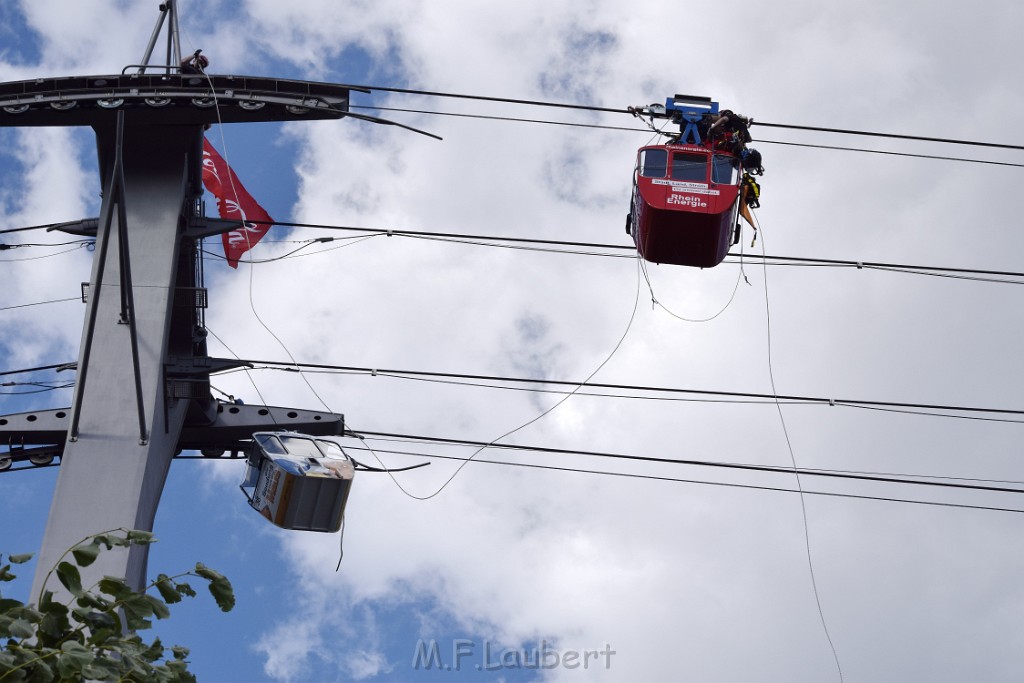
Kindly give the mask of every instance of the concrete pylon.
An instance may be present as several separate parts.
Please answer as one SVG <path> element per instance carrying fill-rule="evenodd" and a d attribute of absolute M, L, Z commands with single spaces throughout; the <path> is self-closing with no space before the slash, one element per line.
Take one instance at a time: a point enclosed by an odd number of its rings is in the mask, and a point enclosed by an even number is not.
<path fill-rule="evenodd" d="M 73 406 L 0 417 L 0 445 L 14 462 L 28 461 L 31 454 L 61 455 L 61 469 L 40 553 L 30 601 L 38 600 L 43 580 L 64 552 L 90 535 L 116 528 L 151 530 L 171 459 L 181 448 L 238 452 L 257 430 L 292 429 L 319 435 L 341 434 L 345 426 L 340 415 L 265 406 L 236 406 L 214 401 L 209 392 L 209 374 L 243 363 L 207 358 L 202 310 L 207 304 L 197 260 L 197 239 L 244 227 L 236 223 L 217 225 L 204 219 L 200 210 L 203 130 L 213 123 L 335 119 L 348 115 L 349 89 L 340 85 L 243 76 L 176 73 L 62 77 L 0 84 L 0 126 L 91 126 L 96 132 L 104 196 L 100 220 L 86 219 L 72 229 L 97 236 Z M 130 585 L 141 587 L 146 579 L 147 546 L 105 553 L 82 577 L 88 582 L 105 574 L 126 577 Z"/>
<path fill-rule="evenodd" d="M 93 330 L 84 329 L 79 360 L 79 379 L 71 411 L 78 410 L 78 434 L 69 433 L 37 567 L 32 599 L 38 599 L 42 580 L 65 551 L 91 534 L 110 529 L 151 529 L 171 459 L 175 453 L 188 403 L 165 398 L 163 369 L 168 353 L 187 354 L 189 340 L 180 334 L 171 337 L 171 315 L 176 286 L 195 287 L 195 281 L 180 282 L 180 276 L 189 276 L 188 268 L 180 268 L 179 249 L 184 224 L 182 211 L 197 189 L 192 185 L 201 170 L 202 126 L 162 126 L 157 135 L 152 126 L 125 124 L 123 145 L 124 191 L 119 193 L 107 184 L 102 215 L 112 215 L 110 229 L 97 235 L 96 257 L 89 286 L 86 319 L 96 319 Z M 146 548 L 138 546 L 102 553 L 90 574 L 126 576 L 131 586 L 140 587 L 146 578 Z M 122 319 L 121 283 L 132 287 L 139 372 L 137 385 L 134 370 L 130 322 Z M 98 131 L 100 149 L 107 152 L 106 169 L 113 168 L 111 130 Z M 131 282 L 126 281 L 125 265 L 130 265 Z M 131 235 L 127 245 L 120 241 L 124 234 Z"/>

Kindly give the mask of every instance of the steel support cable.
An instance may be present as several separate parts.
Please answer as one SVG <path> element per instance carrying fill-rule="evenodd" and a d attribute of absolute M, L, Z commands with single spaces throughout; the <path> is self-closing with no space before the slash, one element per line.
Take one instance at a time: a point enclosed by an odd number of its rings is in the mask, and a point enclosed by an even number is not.
<path fill-rule="evenodd" d="M 439 495 L 460 473 L 469 462 L 492 444 L 496 444 L 541 420 L 556 410 L 578 392 L 611 361 L 618 352 L 633 326 L 639 305 L 641 288 L 640 274 L 638 267 L 636 290 L 633 306 L 625 329 L 610 352 L 582 382 L 577 382 L 570 392 L 545 409 L 526 421 L 494 438 L 488 443 L 476 449 L 436 490 L 426 495 L 417 495 L 410 492 L 390 473 L 390 469 L 374 454 L 375 458 L 387 473 L 397 488 L 408 497 L 416 500 L 423 501 L 429 500 Z M 293 364 L 298 368 L 299 364 L 295 362 L 292 356 Z"/>
<path fill-rule="evenodd" d="M 13 305 L 0 307 L 0 311 L 10 310 L 42 305 L 75 301 L 81 301 L 81 297 L 72 297 L 61 299 L 44 301 Z"/>
<path fill-rule="evenodd" d="M 0 391 L 0 395 L 11 396 L 22 396 L 39 394 L 62 389 L 69 389 L 74 387 L 73 383 L 66 385 L 60 386 L 44 387 L 22 391 Z M 0 384 L 0 387 L 6 387 L 6 384 Z"/>
<path fill-rule="evenodd" d="M 718 396 L 736 400 L 692 399 L 700 402 L 719 403 L 770 404 L 777 399 L 791 405 L 808 405 L 848 407 L 908 414 L 1005 422 L 1013 424 L 1024 424 L 1021 420 L 986 418 L 970 415 L 964 416 L 938 412 L 918 412 L 914 411 L 947 411 L 955 413 L 1024 415 L 1024 410 L 980 407 L 874 401 L 854 399 L 831 399 L 823 397 L 780 395 L 758 393 L 599 383 L 587 383 L 587 388 L 669 394 L 673 395 Z M 342 374 L 348 373 L 404 379 L 419 379 L 465 385 L 459 382 L 444 382 L 448 379 L 512 383 L 533 385 L 578 386 L 579 382 L 426 371 L 398 370 L 393 369 L 259 360 L 238 359 L 242 362 L 252 364 L 251 370 L 263 369 L 297 372 L 296 365 L 303 370 Z M 71 362 L 16 370 L 1 371 L 0 376 L 14 375 L 54 369 L 75 369 L 76 364 Z M 578 395 L 609 398 L 667 400 L 687 400 L 644 396 L 576 392 Z M 474 383 L 469 385 L 486 388 L 519 389 L 499 385 Z M 522 391 L 535 391 L 541 393 L 560 393 L 555 390 L 524 389 Z"/>
<path fill-rule="evenodd" d="M 350 108 L 420 114 L 494 121 L 527 123 L 631 132 L 651 133 L 650 128 L 616 126 L 504 116 L 473 114 L 390 107 L 350 105 Z M 1017 163 L 939 155 L 932 155 L 840 146 L 781 141 L 758 138 L 753 142 L 806 148 L 888 155 L 893 156 L 972 163 L 1024 168 L 1024 163 Z"/>
<path fill-rule="evenodd" d="M 0 243 L 0 251 L 4 251 L 21 248 L 35 248 L 56 247 L 74 245 L 88 245 L 95 241 L 91 238 L 85 238 L 83 239 L 52 243 L 16 243 L 10 244 L 4 243 Z M 38 229 L 40 228 L 34 227 L 28 229 Z"/>
<path fill-rule="evenodd" d="M 0 235 L 14 233 L 38 230 L 47 230 L 52 229 L 64 224 L 63 222 L 61 223 L 52 223 L 34 226 L 4 229 L 0 230 Z"/>
<path fill-rule="evenodd" d="M 597 249 L 604 249 L 635 253 L 635 245 L 628 245 L 543 239 L 429 231 L 422 231 L 298 222 L 275 221 L 273 225 L 301 228 L 369 233 L 391 236 L 449 238 L 453 240 L 472 240 Z M 1024 271 L 1007 271 L 866 261 L 788 256 L 745 253 L 742 258 L 777 262 L 781 265 L 800 264 L 867 269 L 881 269 L 897 271 L 932 271 L 938 273 L 952 273 L 1001 277 L 1011 277 L 1024 279 Z M 729 252 L 728 257 L 739 258 L 741 253 Z"/>
<path fill-rule="evenodd" d="M 9 258 L 0 258 L 0 262 L 5 263 L 36 261 L 52 258 L 62 255 L 72 253 L 88 247 L 88 243 L 81 243 L 76 246 L 72 246 L 52 253 L 36 256 L 29 256 Z"/>
<path fill-rule="evenodd" d="M 793 474 L 794 468 L 786 467 L 729 462 L 656 457 L 575 449 L 570 449 L 499 443 L 496 447 L 501 449 L 562 455 L 572 455 L 643 462 L 749 471 L 776 474 Z M 957 483 L 946 481 L 911 479 L 881 475 L 798 468 L 797 472 L 802 475 L 828 478 L 923 486 L 991 492 L 1024 494 L 1024 488 Z M 477 441 L 383 432 L 359 431 L 360 436 L 383 437 L 415 442 L 476 447 L 485 444 Z M 435 457 L 432 453 L 389 451 L 399 454 L 428 457 Z M 942 476 L 935 479 L 948 479 Z M 379 452 L 390 452 L 375 449 Z M 929 475 L 914 475 L 925 477 Z"/>
<path fill-rule="evenodd" d="M 804 143 L 782 141 L 759 138 L 753 142 L 758 144 L 762 143 L 804 148 L 876 154 L 891 156 L 947 161 L 993 165 L 1011 167 L 1024 168 L 1024 163 L 1017 163 L 940 155 L 932 155 L 884 150 Z"/>
<path fill-rule="evenodd" d="M 520 463 L 487 459 L 476 457 L 473 462 L 555 471 L 612 476 L 645 480 L 695 484 L 777 492 L 798 493 L 796 489 L 749 484 L 678 478 L 645 474 L 583 469 L 531 463 Z M 1005 512 L 1024 513 L 1022 509 L 948 502 L 924 500 L 823 491 L 804 491 L 806 495 L 902 503 L 940 507 Z M 437 454 L 409 454 L 440 459 L 466 461 L 466 457 L 449 456 Z M 6 472 L 14 472 L 42 467 L 57 467 L 59 462 L 48 465 L 37 465 L 12 469 Z M 414 437 L 422 440 L 459 443 L 457 440 L 449 440 L 430 437 Z M 390 433 L 380 432 L 361 432 L 362 435 L 388 437 Z M 497 448 L 516 449 L 521 447 L 508 444 L 494 444 Z M 209 460 L 209 458 L 195 458 L 178 454 L 175 459 Z M 366 447 L 346 446 L 356 450 L 370 450 Z M 395 451 L 373 449 L 380 453 L 391 453 Z M 791 473 L 793 469 L 787 468 L 782 472 Z M 578 454 L 575 450 L 569 453 Z M 536 448 L 529 450 L 542 450 Z"/>
<path fill-rule="evenodd" d="M 1012 485 L 1019 491 L 1024 492 L 1024 480 L 993 479 L 932 474 L 913 474 L 893 472 L 882 472 L 870 470 L 846 470 L 822 468 L 801 468 L 800 473 L 821 473 L 859 475 L 900 479 L 923 479 L 982 483 L 989 484 Z M 462 440 L 413 435 L 397 434 L 390 435 L 386 432 L 359 432 L 360 436 L 372 436 L 373 440 L 405 445 L 432 445 L 439 444 L 473 447 L 473 441 L 461 445 Z M 507 444 L 508 448 L 514 450 L 525 450 L 543 452 L 543 447 L 532 447 L 514 444 Z M 780 468 L 781 473 L 792 473 L 792 467 Z M 574 449 L 565 449 L 569 454 L 580 453 Z M 422 455 L 416 451 L 409 455 Z M 719 462 L 717 461 L 699 461 L 703 462 Z"/>
<path fill-rule="evenodd" d="M 298 222 L 274 221 L 273 226 L 370 233 L 374 236 L 380 235 L 422 238 L 440 238 L 451 241 L 471 241 L 482 246 L 491 246 L 485 242 L 505 242 L 521 244 L 533 244 L 581 249 L 604 249 L 624 252 L 623 256 L 630 258 L 635 250 L 635 245 L 570 241 L 431 231 L 422 231 Z M 1024 279 L 1024 272 L 897 263 L 789 256 L 748 253 L 742 254 L 743 258 L 751 260 L 765 260 L 780 265 L 823 266 L 919 273 L 929 275 L 943 273 Z M 304 244 L 289 255 L 318 243 L 328 243 L 328 239 L 318 239 Z M 619 256 L 615 254 L 600 254 L 589 252 L 570 251 L 566 253 L 601 256 Z M 737 260 L 742 255 L 731 251 L 727 256 Z M 988 280 L 1013 284 L 1024 284 L 1005 280 Z M 265 261 L 281 260 L 284 256 Z M 730 260 L 725 263 L 739 262 Z"/>
<path fill-rule="evenodd" d="M 688 394 L 742 398 L 766 399 L 817 404 L 885 407 L 990 414 L 1024 415 L 1024 409 L 1015 409 L 918 403 L 790 395 L 776 395 L 763 393 L 694 389 L 588 382 L 587 387 L 594 388 L 676 394 Z M 306 369 L 364 373 L 372 375 L 415 376 L 448 378 L 562 386 L 578 386 L 582 383 L 577 381 L 556 380 L 428 371 L 418 371 L 323 364 L 244 359 L 243 362 L 256 366 L 279 367 L 300 367 Z"/>
<path fill-rule="evenodd" d="M 690 479 L 644 474 L 595 470 L 528 463 L 522 463 L 478 458 L 474 458 L 474 462 L 489 464 L 586 474 L 594 474 L 646 480 L 705 485 L 776 492 L 799 493 L 796 489 L 749 484 Z M 924 500 L 823 491 L 804 491 L 805 495 L 811 495 L 853 499 L 903 503 L 940 507 L 1005 512 L 1024 513 L 1024 509 Z M 432 454 L 424 457 L 462 461 L 467 458 Z M 350 445 L 348 448 L 360 449 Z M 792 469 L 786 470 L 792 474 Z"/>
<path fill-rule="evenodd" d="M 303 371 L 310 374 L 337 374 L 378 376 L 410 381 L 542 394 L 565 395 L 572 392 L 565 389 L 547 389 L 530 386 L 514 386 L 475 381 L 464 381 L 431 377 L 420 377 L 370 370 L 315 370 L 307 369 Z M 574 395 L 587 397 L 668 402 L 686 402 L 712 404 L 773 405 L 776 399 L 706 398 L 685 397 L 676 395 L 641 395 L 588 391 L 577 391 Z M 1024 420 L 910 410 L 836 403 L 839 407 L 856 408 L 901 414 L 1001 423 L 1024 424 Z M 827 405 L 820 401 L 785 401 L 785 405 L 807 405 L 822 406 Z M 276 366 L 274 367 L 254 367 L 249 370 L 298 371 L 293 368 Z M 237 369 L 226 371 L 220 374 L 225 375 L 243 371 Z"/>
<path fill-rule="evenodd" d="M 391 93 L 418 95 L 443 98 L 483 101 L 506 104 L 514 104 L 576 110 L 626 114 L 631 113 L 625 108 L 611 108 L 588 105 L 548 102 L 534 100 L 463 94 L 379 86 L 363 85 L 343 85 L 349 88 Z"/>
<path fill-rule="evenodd" d="M 885 270 L 897 272 L 921 272 L 925 274 L 936 274 L 940 273 L 1020 278 L 1024 278 L 1024 272 L 961 268 L 956 267 L 930 266 L 880 262 L 781 256 L 753 254 L 745 254 L 743 258 L 754 259 L 760 259 L 782 265 L 798 264 L 803 265 L 841 267 L 854 267 L 858 269 L 870 269 Z M 731 253 L 727 256 L 739 256 Z M 1012 282 L 1003 280 L 1002 282 Z"/>
<path fill-rule="evenodd" d="M 70 363 L 66 363 L 54 364 L 30 368 L 15 370 L 0 371 L 0 376 L 7 376 L 21 374 L 26 374 L 34 372 L 49 370 L 72 370 L 76 369 L 76 365 L 75 361 Z"/>
<path fill-rule="evenodd" d="M 805 488 L 802 481 L 787 423 L 782 408 L 782 403 L 776 398 L 774 402 L 790 459 L 801 510 L 804 544 L 811 585 L 822 629 L 832 653 L 840 682 L 844 683 L 844 675 L 836 647 L 829 628 L 822 601 L 814 564 L 810 531 L 809 517 L 806 505 Z M 778 395 L 772 360 L 773 355 L 771 317 L 767 262 L 762 259 L 764 301 L 766 316 L 766 350 L 767 368 L 772 394 L 777 397 Z M 756 213 L 753 213 L 753 228 L 761 237 L 761 253 L 765 256 L 765 232 Z"/>
<path fill-rule="evenodd" d="M 1020 145 L 969 140 L 877 132 L 826 127 L 764 122 L 755 120 L 752 125 L 756 127 L 764 127 L 840 134 L 902 140 L 918 141 L 982 147 L 999 149 L 1024 150 L 1024 145 Z"/>
<path fill-rule="evenodd" d="M 756 471 L 791 475 L 792 468 L 787 468 L 707 461 L 657 458 L 652 456 L 641 456 L 580 450 L 498 443 L 492 448 L 522 452 L 547 453 L 652 462 L 656 463 Z M 951 483 L 946 481 L 923 481 L 847 472 L 812 469 L 799 469 L 800 474 L 804 475 L 870 481 L 884 483 L 933 486 L 937 487 L 1001 493 L 1024 493 L 1024 489 L 1008 487 L 992 487 Z M 586 470 L 529 463 L 521 463 L 473 458 L 474 462 L 583 473 L 600 474 L 667 481 L 728 486 L 797 493 L 796 489 L 790 489 L 699 480 L 681 479 L 635 473 Z M 478 447 L 487 444 L 477 441 L 373 431 L 360 431 L 359 435 L 372 437 L 376 440 L 397 441 L 404 443 L 433 444 Z M 843 497 L 991 510 L 1023 512 L 1013 509 L 838 493 L 805 491 L 807 494 Z M 463 461 L 469 458 L 428 452 L 373 448 L 378 453 Z M 174 459 L 193 460 L 208 460 L 212 458 L 178 454 Z M 345 446 L 346 450 L 372 450 L 365 446 Z M 907 475 L 926 478 L 932 475 Z M 947 477 L 932 477 L 939 479 L 956 479 Z"/>
<path fill-rule="evenodd" d="M 648 128 L 613 126 L 573 122 L 555 121 L 540 119 L 532 119 L 517 117 L 436 111 L 391 107 L 349 105 L 354 109 L 367 109 L 371 110 L 421 114 L 494 121 L 527 123 L 610 130 L 648 133 L 652 132 Z"/>
<path fill-rule="evenodd" d="M 634 115 L 628 108 L 613 108 L 591 105 L 550 102 L 535 100 L 487 96 L 367 85 L 347 85 L 346 87 L 383 92 L 445 98 L 469 100 L 575 110 Z M 937 137 L 890 133 L 805 125 L 765 122 L 755 120 L 752 125 L 764 127 L 872 137 L 985 147 L 1003 149 L 1024 150 L 1024 145 L 1019 145 Z"/>
<path fill-rule="evenodd" d="M 509 466 L 543 470 L 585 474 L 592 474 L 663 482 L 684 483 L 776 492 L 797 493 L 796 489 L 749 484 L 678 478 L 664 476 L 564 467 L 531 463 L 522 463 L 487 459 L 477 457 L 472 460 L 477 463 Z M 919 500 L 892 497 L 822 491 L 805 491 L 805 495 L 811 495 L 862 500 L 902 503 L 938 507 L 1003 512 L 1024 513 L 1023 509 L 937 501 Z M 465 461 L 469 458 L 426 453 L 423 457 L 460 461 Z M 175 459 L 201 460 L 206 458 L 200 458 L 178 455 Z M 367 447 L 345 446 L 354 450 L 371 450 Z M 33 468 L 24 467 L 7 471 L 10 472 L 21 471 Z M 373 449 L 380 453 L 390 453 L 391 451 Z"/>
<path fill-rule="evenodd" d="M 6 387 L 21 386 L 25 386 L 57 388 L 66 388 L 70 386 L 73 386 L 74 382 L 70 380 L 40 380 L 38 381 L 16 382 L 12 381 L 4 382 L 0 382 L 0 386 Z"/>

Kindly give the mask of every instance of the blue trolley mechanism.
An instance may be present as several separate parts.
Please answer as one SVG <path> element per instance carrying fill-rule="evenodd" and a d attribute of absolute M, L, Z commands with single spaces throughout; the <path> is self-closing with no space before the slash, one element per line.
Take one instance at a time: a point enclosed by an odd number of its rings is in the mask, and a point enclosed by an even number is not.
<path fill-rule="evenodd" d="M 293 432 L 261 432 L 254 435 L 241 488 L 251 506 L 274 525 L 284 529 L 326 532 L 336 532 L 340 530 L 355 471 L 355 462 L 334 442 Z"/>

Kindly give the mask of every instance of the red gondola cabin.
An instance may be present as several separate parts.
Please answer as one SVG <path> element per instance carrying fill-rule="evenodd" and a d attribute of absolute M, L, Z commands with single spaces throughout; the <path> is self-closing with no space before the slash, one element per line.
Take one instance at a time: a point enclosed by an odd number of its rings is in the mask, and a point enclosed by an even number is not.
<path fill-rule="evenodd" d="M 708 268 L 721 263 L 731 245 L 738 241 L 741 201 L 752 207 L 758 206 L 759 186 L 750 175 L 761 175 L 760 154 L 745 145 L 751 141 L 748 128 L 750 120 L 727 110 L 719 111 L 718 103 L 709 98 L 678 95 L 667 99 L 665 104 L 629 109 L 637 117 L 650 116 L 652 128 L 654 118 L 666 118 L 679 125 L 680 131 L 669 144 L 645 146 L 639 150 L 634 171 L 632 199 L 626 227 L 642 257 L 651 262 Z"/>
<path fill-rule="evenodd" d="M 722 261 L 731 245 L 739 211 L 741 164 L 735 155 L 700 145 L 667 144 L 644 147 L 639 150 L 635 171 L 629 228 L 640 255 L 647 261 L 701 267 L 713 267 Z"/>

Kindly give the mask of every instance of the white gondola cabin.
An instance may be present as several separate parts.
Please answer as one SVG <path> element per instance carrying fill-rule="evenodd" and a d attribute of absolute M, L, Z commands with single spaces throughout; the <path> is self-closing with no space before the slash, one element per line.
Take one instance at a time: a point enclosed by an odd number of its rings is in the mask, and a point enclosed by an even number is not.
<path fill-rule="evenodd" d="M 245 477 L 241 485 L 250 505 L 273 524 L 284 529 L 335 532 L 341 528 L 346 504 L 354 475 L 354 464 L 337 443 L 292 432 L 261 432 L 253 435 L 253 444 L 249 453 Z"/>

